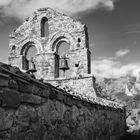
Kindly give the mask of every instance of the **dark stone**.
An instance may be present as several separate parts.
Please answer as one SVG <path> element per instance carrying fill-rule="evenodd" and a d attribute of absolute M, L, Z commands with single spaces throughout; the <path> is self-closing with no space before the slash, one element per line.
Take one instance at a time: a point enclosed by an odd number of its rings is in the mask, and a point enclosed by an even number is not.
<path fill-rule="evenodd" d="M 15 74 L 19 72 L 21 72 L 19 68 L 15 66 L 10 66 L 9 68 L 10 72 Z M 15 47 L 14 45 L 13 47 Z"/>
<path fill-rule="evenodd" d="M 19 94 L 17 91 L 9 89 L 5 88 L 7 89 L 3 89 L 3 92 L 1 94 L 2 102 L 2 106 L 5 107 L 16 108 L 20 105 L 20 101 Z"/>
<path fill-rule="evenodd" d="M 7 111 L 6 109 L 0 108 L 0 133 L 1 131 L 0 135 L 3 135 L 2 131 L 3 132 L 5 132 L 11 128 L 13 124 L 14 121 L 13 117 L 14 119 L 13 115 L 14 117 L 14 111 L 13 110 L 9 110 Z"/>
<path fill-rule="evenodd" d="M 20 79 L 19 81 L 18 79 L 18 88 L 20 92 L 29 93 L 31 93 L 32 89 L 32 85 L 28 82 L 24 80 Z"/>
<path fill-rule="evenodd" d="M 44 89 L 36 85 L 33 85 L 32 88 L 32 93 L 34 94 L 41 95 L 43 90 Z"/>
<path fill-rule="evenodd" d="M 51 90 L 51 88 L 49 87 L 43 87 L 35 85 L 33 85 L 32 88 L 32 93 L 36 95 L 37 95 L 48 98 L 50 94 Z"/>
<path fill-rule="evenodd" d="M 4 68 L 6 70 L 10 70 L 10 66 L 4 63 L 0 62 L 0 69 L 4 70 L 2 69 Z"/>
<path fill-rule="evenodd" d="M 51 99 L 56 99 L 58 94 L 56 90 L 51 89 L 49 97 Z"/>
<path fill-rule="evenodd" d="M 13 79 L 9 79 L 8 83 L 9 87 L 9 88 L 13 89 L 18 90 L 18 86 L 17 81 Z"/>
<path fill-rule="evenodd" d="M 7 130 L 3 131 L 1 131 L 0 134 L 0 138 L 4 138 L 7 132 Z"/>
<path fill-rule="evenodd" d="M 5 74 L 1 73 L 0 74 L 0 86 L 5 87 L 6 85 L 6 88 L 9 84 L 9 76 Z"/>
<path fill-rule="evenodd" d="M 51 92 L 51 88 L 50 87 L 46 87 L 46 88 L 42 90 L 42 92 L 41 96 L 48 98 Z"/>
<path fill-rule="evenodd" d="M 67 98 L 65 97 L 64 96 L 61 92 L 58 92 L 57 99 L 60 101 L 64 101 L 64 98 Z"/>
<path fill-rule="evenodd" d="M 42 97 L 31 94 L 21 94 L 20 97 L 21 102 L 26 103 L 28 103 L 38 105 L 43 103 L 46 102 L 45 98 L 42 98 Z"/>
<path fill-rule="evenodd" d="M 82 102 L 79 100 L 75 100 L 77 99 L 73 100 L 73 105 L 77 106 L 79 108 L 83 107 L 82 106 Z"/>
<path fill-rule="evenodd" d="M 73 101 L 72 101 L 71 97 L 66 97 L 65 104 L 71 106 L 73 105 Z"/>

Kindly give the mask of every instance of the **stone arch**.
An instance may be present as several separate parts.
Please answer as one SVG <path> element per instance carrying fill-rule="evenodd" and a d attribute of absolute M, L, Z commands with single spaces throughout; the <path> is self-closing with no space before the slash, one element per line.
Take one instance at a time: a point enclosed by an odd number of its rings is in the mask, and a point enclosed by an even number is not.
<path fill-rule="evenodd" d="M 45 51 L 49 51 L 48 50 L 53 52 L 57 52 L 57 51 L 58 47 L 57 49 L 59 43 L 62 42 L 68 42 L 66 43 L 70 44 L 70 50 L 73 50 L 76 46 L 76 44 L 77 40 L 69 33 L 63 32 L 59 32 L 53 35 L 53 36 L 49 38 L 47 46 L 45 47 Z"/>
<path fill-rule="evenodd" d="M 52 46 L 52 51 L 56 52 L 57 54 L 58 52 L 58 50 L 61 43 L 65 42 L 69 44 L 70 46 L 70 42 L 67 38 L 63 37 L 58 37 L 60 38 L 57 38 L 54 42 Z M 69 49 L 70 49 L 70 48 L 69 47 Z"/>
<path fill-rule="evenodd" d="M 22 48 L 20 52 L 20 55 L 26 56 L 28 51 L 31 47 L 35 47 L 36 48 L 34 43 L 32 42 L 27 42 Z"/>
<path fill-rule="evenodd" d="M 22 55 L 23 51 L 26 51 L 23 49 L 27 49 L 29 48 L 25 48 L 29 46 L 32 45 L 36 48 L 37 52 L 37 54 L 39 54 L 43 52 L 43 50 L 42 46 L 40 42 L 34 39 L 26 39 L 26 40 L 22 42 L 19 46 L 20 49 L 19 54 L 20 55 Z M 28 46 L 26 46 L 27 44 Z"/>
<path fill-rule="evenodd" d="M 37 54 L 41 54 L 43 50 L 41 44 L 37 41 L 33 39 L 28 39 L 24 41 L 20 44 L 19 48 L 20 46 L 19 54 L 21 57 L 21 65 L 22 69 L 26 70 L 30 70 L 29 69 L 31 65 L 31 63 L 27 58 L 27 54 L 28 52 L 31 47 L 35 47 L 37 52 Z"/>

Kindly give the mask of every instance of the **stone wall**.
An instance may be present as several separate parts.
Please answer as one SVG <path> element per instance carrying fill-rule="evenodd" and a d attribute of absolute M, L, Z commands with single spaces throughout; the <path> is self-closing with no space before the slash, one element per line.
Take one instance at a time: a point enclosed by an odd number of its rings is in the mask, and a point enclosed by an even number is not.
<path fill-rule="evenodd" d="M 85 96 L 78 93 L 73 92 L 64 90 L 53 86 L 47 83 L 43 83 L 40 81 L 33 78 L 28 74 L 21 72 L 18 68 L 9 66 L 2 63 L 0 65 L 0 140 L 116 140 L 119 136 L 123 134 L 125 130 L 125 111 L 124 107 L 120 104 L 110 101 L 99 98 L 98 97 L 94 98 Z"/>
<path fill-rule="evenodd" d="M 45 82 L 52 84 L 52 85 L 57 87 L 59 88 L 63 88 L 63 89 L 79 93 L 83 95 L 92 97 L 96 97 L 96 93 L 95 88 L 96 90 L 95 83 L 95 77 L 92 75 L 86 75 L 88 76 L 80 77 L 71 78 L 67 79 L 63 78 L 58 78 L 54 80 L 45 80 Z"/>

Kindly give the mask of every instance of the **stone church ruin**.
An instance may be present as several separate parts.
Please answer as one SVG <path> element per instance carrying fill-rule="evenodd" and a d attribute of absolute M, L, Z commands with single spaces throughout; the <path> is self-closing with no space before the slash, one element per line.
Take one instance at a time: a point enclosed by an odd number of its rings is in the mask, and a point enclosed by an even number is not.
<path fill-rule="evenodd" d="M 0 139 L 5 140 L 115 140 L 120 139 L 125 132 L 126 125 L 125 122 L 125 109 L 124 105 L 111 101 L 103 99 L 97 96 L 97 90 L 95 84 L 95 77 L 91 73 L 91 65 L 90 58 L 89 41 L 87 27 L 83 24 L 61 13 L 49 8 L 42 8 L 34 12 L 31 17 L 27 18 L 26 21 L 9 35 L 9 50 L 8 65 L 0 63 L 0 135 Z M 36 50 L 32 57 L 28 58 L 28 53 L 31 48 L 35 48 Z"/>

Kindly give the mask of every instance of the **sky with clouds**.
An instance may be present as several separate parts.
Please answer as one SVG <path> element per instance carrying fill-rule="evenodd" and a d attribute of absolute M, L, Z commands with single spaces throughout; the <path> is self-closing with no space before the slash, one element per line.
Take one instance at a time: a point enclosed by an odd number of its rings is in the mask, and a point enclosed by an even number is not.
<path fill-rule="evenodd" d="M 89 33 L 90 44 L 90 48 L 92 55 L 91 57 L 92 61 L 92 72 L 95 76 L 108 77 L 118 77 L 126 75 L 137 75 L 140 70 L 140 9 L 140 0 L 58 0 L 41 0 L 0 0 L 0 61 L 6 62 L 8 55 L 8 41 L 9 41 L 8 37 L 9 33 L 20 25 L 27 17 L 31 15 L 32 12 L 38 8 L 45 7 L 49 7 L 57 9 L 59 11 L 69 15 L 74 18 L 79 20 L 87 25 Z"/>

